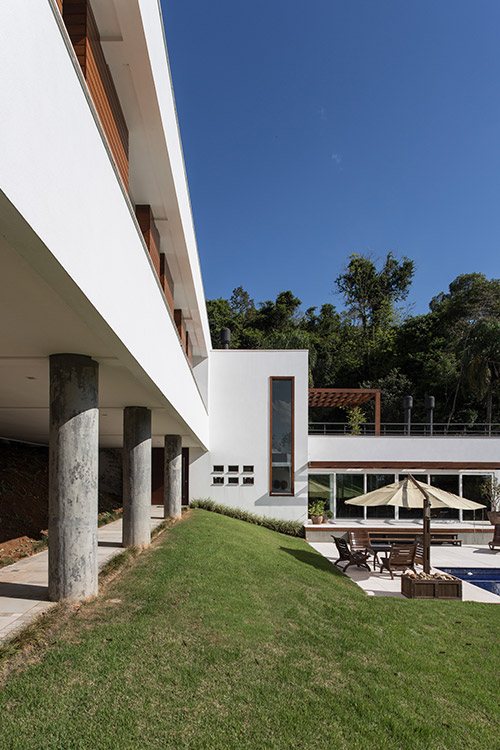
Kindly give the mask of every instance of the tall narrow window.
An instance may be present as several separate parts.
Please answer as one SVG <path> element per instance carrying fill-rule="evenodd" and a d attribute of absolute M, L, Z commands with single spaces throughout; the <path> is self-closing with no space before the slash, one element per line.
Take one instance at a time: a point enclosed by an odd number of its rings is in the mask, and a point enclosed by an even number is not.
<path fill-rule="evenodd" d="M 271 417 L 270 421 L 271 427 L 270 450 L 270 495 L 294 495 L 294 378 L 273 377 L 271 381 Z"/>

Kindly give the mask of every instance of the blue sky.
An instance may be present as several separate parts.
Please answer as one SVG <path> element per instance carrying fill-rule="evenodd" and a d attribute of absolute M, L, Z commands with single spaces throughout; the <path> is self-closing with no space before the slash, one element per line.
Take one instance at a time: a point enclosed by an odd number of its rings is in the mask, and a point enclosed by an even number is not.
<path fill-rule="evenodd" d="M 256 301 L 274 299 L 279 291 L 290 289 L 303 301 L 303 308 L 328 302 L 341 306 L 341 300 L 333 296 L 334 282 L 352 252 L 382 257 L 389 251 L 415 260 L 416 272 L 409 300 L 415 313 L 427 312 L 429 300 L 459 274 L 476 271 L 499 278 L 500 220 L 500 0 L 251 0 L 161 0 L 198 244 L 207 298 L 226 297 L 241 283 Z"/>

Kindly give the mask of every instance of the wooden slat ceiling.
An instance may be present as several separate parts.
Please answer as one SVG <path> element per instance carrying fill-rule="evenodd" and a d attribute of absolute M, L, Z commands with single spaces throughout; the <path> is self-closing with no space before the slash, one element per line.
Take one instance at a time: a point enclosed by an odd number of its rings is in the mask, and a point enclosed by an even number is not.
<path fill-rule="evenodd" d="M 309 407 L 339 407 L 343 408 L 347 407 L 352 408 L 360 405 L 375 397 L 378 392 L 378 389 L 339 389 L 331 388 L 327 389 L 313 388 L 309 388 Z"/>

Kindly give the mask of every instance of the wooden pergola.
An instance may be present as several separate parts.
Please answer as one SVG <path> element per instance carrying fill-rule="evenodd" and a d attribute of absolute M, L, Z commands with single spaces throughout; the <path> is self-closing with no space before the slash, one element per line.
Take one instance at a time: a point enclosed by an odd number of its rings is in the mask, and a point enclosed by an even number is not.
<path fill-rule="evenodd" d="M 373 398 L 375 399 L 375 434 L 380 436 L 380 390 L 376 389 L 354 388 L 350 389 L 340 388 L 309 388 L 309 407 L 327 407 L 354 408 L 360 406 Z"/>

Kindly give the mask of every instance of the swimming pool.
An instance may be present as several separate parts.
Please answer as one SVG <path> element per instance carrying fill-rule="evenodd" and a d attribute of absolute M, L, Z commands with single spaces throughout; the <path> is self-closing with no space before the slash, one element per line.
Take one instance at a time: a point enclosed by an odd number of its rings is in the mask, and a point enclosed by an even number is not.
<path fill-rule="evenodd" d="M 499 596 L 500 596 L 500 568 L 439 568 L 444 572 L 448 573 L 462 580 L 473 584 Z"/>

